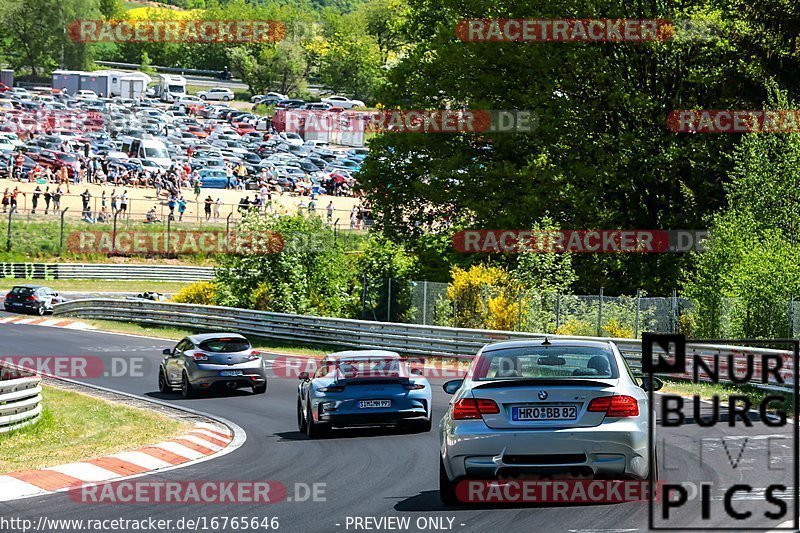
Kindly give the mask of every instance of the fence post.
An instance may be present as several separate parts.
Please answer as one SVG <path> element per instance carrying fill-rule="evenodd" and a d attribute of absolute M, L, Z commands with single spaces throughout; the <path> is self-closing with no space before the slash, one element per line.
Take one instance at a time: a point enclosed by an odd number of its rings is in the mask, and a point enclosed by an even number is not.
<path fill-rule="evenodd" d="M 601 335 L 602 316 L 603 298 L 604 291 L 603 287 L 600 288 L 599 297 L 598 315 L 597 332 L 597 336 L 600 337 Z"/>
<path fill-rule="evenodd" d="M 392 279 L 390 276 L 388 279 L 388 284 L 387 307 L 387 322 L 391 322 L 391 308 L 392 286 Z"/>
<path fill-rule="evenodd" d="M 10 210 L 8 215 L 7 234 L 7 242 L 6 244 L 7 252 L 10 252 L 11 248 L 11 236 L 12 214 L 16 211 L 17 207 L 16 205 L 13 205 Z"/>
<path fill-rule="evenodd" d="M 677 289 L 675 288 L 673 289 L 672 308 L 672 321 L 673 325 L 672 329 L 672 333 L 677 333 L 678 329 L 678 310 Z"/>
<path fill-rule="evenodd" d="M 367 285 L 367 276 L 368 275 L 364 274 L 363 285 L 362 298 L 362 302 L 361 319 L 364 320 L 365 318 L 365 310 L 367 290 L 368 290 Z"/>
<path fill-rule="evenodd" d="M 793 294 L 790 294 L 789 304 L 788 311 L 787 316 L 788 314 L 788 334 L 787 338 L 793 338 Z"/>
<path fill-rule="evenodd" d="M 60 235 L 59 254 L 61 253 L 63 248 L 64 232 L 65 213 L 68 211 L 69 207 L 67 207 L 61 211 L 60 222 Z"/>
<path fill-rule="evenodd" d="M 423 314 L 422 312 L 423 325 L 427 325 L 427 287 L 428 283 L 426 279 L 423 283 Z"/>
<path fill-rule="evenodd" d="M 635 316 L 634 339 L 638 339 L 639 335 L 638 334 L 639 330 L 640 310 L 641 289 L 637 289 L 636 302 Z"/>
<path fill-rule="evenodd" d="M 233 211 L 227 216 L 226 221 L 226 251 L 230 243 L 229 232 L 230 234 L 230 220 L 234 213 L 233 214 Z"/>
<path fill-rule="evenodd" d="M 117 221 L 119 213 L 119 210 L 117 209 L 114 214 L 113 227 L 112 234 L 111 251 L 110 255 L 114 255 L 115 251 L 115 247 L 117 230 Z"/>
<path fill-rule="evenodd" d="M 557 292 L 556 299 L 556 330 L 558 330 L 560 326 L 560 320 L 561 300 L 561 296 L 560 292 Z"/>
<path fill-rule="evenodd" d="M 170 245 L 171 223 L 171 217 L 167 216 L 167 229 L 166 238 L 165 255 L 168 256 L 170 255 Z"/>
<path fill-rule="evenodd" d="M 518 308 L 517 327 L 517 331 L 521 331 L 521 318 L 522 304 L 523 298 L 521 289 L 518 294 Z"/>
<path fill-rule="evenodd" d="M 334 238 L 334 242 L 337 243 L 338 242 L 339 224 L 339 218 L 337 218 L 333 225 Z"/>

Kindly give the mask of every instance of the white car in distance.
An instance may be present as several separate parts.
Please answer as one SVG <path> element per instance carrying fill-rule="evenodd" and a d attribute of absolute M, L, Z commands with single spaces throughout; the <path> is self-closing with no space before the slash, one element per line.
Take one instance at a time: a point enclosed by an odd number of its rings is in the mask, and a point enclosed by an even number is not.
<path fill-rule="evenodd" d="M 234 93 L 230 89 L 226 88 L 213 88 L 206 91 L 201 91 L 197 93 L 198 97 L 203 100 L 219 100 L 227 102 L 234 99 Z"/>
<path fill-rule="evenodd" d="M 328 97 L 320 99 L 323 102 L 329 104 L 334 107 L 339 107 L 345 109 L 352 109 L 358 107 L 366 107 L 363 101 L 352 99 L 342 96 L 335 95 Z"/>

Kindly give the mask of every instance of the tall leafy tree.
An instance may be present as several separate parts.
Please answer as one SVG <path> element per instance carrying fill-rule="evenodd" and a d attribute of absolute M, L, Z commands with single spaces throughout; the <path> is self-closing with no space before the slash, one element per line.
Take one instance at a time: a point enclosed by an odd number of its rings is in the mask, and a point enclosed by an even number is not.
<path fill-rule="evenodd" d="M 795 16 L 790 16 L 789 31 L 777 20 L 786 2 L 757 8 L 764 15 L 750 21 L 743 16 L 755 9 L 737 1 L 700 1 L 688 9 L 665 0 L 647 1 L 597 0 L 590 4 L 575 0 L 482 1 L 478 0 L 411 0 L 405 31 L 411 44 L 378 96 L 380 102 L 407 108 L 443 109 L 455 107 L 530 110 L 539 117 L 535 132 L 450 135 L 385 134 L 374 140 L 361 180 L 381 225 L 397 239 L 411 239 L 408 222 L 418 222 L 432 232 L 450 231 L 442 221 L 454 221 L 458 227 L 526 228 L 548 213 L 562 229 L 651 228 L 693 229 L 705 227 L 706 217 L 724 204 L 724 186 L 732 162 L 720 154 L 730 153 L 738 142 L 736 136 L 676 134 L 665 128 L 667 112 L 678 109 L 758 107 L 765 98 L 767 80 L 782 76 L 773 56 L 778 53 L 786 65 L 797 61 L 791 38 L 797 36 Z M 679 26 L 675 37 L 660 43 L 465 43 L 455 38 L 454 27 L 464 18 L 579 18 L 583 17 L 688 19 L 705 22 L 715 30 L 706 36 Z M 677 285 L 689 258 L 668 253 L 661 256 L 586 254 L 574 258 L 577 291 L 629 293 L 639 286 L 653 293 L 667 292 Z M 755 39 L 758 35 L 768 35 L 777 50 L 769 52 L 766 44 Z"/>

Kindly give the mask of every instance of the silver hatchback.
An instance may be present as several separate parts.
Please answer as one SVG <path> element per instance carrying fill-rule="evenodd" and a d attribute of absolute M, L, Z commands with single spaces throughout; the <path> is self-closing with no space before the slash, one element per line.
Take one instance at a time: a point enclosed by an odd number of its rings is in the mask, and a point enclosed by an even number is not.
<path fill-rule="evenodd" d="M 440 493 L 442 501 L 450 504 L 457 503 L 456 485 L 464 479 L 495 479 L 571 477 L 593 478 L 597 477 L 645 479 L 650 475 L 648 424 L 649 403 L 646 385 L 635 378 L 617 347 L 611 342 L 554 340 L 541 340 L 504 342 L 486 346 L 475 357 L 464 379 L 445 382 L 444 391 L 454 395 L 447 412 L 440 423 Z M 660 388 L 661 383 L 654 380 L 653 389 Z M 653 477 L 658 473 L 654 465 Z"/>
<path fill-rule="evenodd" d="M 160 392 L 169 392 L 176 388 L 180 388 L 184 398 L 191 398 L 200 390 L 207 390 L 218 385 L 227 389 L 251 388 L 255 394 L 265 393 L 267 388 L 266 373 L 261 354 L 253 349 L 249 341 L 241 335 L 234 333 L 217 333 L 215 334 L 201 334 L 188 336 L 181 340 L 174 349 L 164 349 L 165 356 L 160 365 L 158 383 Z"/>

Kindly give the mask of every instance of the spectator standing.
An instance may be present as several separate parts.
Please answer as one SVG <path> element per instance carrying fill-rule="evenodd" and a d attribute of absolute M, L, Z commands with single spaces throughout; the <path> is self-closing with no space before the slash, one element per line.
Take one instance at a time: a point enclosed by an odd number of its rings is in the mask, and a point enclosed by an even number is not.
<path fill-rule="evenodd" d="M 53 207 L 54 215 L 60 211 L 60 203 L 62 195 L 62 190 L 60 185 L 58 185 L 52 197 L 53 201 Z"/>
<path fill-rule="evenodd" d="M 205 219 L 207 223 L 210 219 L 211 217 L 211 212 L 213 201 L 210 195 L 209 194 L 205 200 L 205 205 L 204 209 L 205 213 Z"/>
<path fill-rule="evenodd" d="M 41 188 L 37 185 L 32 196 L 32 207 L 31 214 L 35 214 L 37 209 L 38 205 L 39 198 L 41 194 Z"/>
<path fill-rule="evenodd" d="M 117 210 L 117 197 L 116 190 L 117 189 L 113 188 L 110 196 L 111 202 L 111 212 L 116 214 Z"/>
<path fill-rule="evenodd" d="M 170 212 L 169 215 L 169 219 L 174 221 L 175 220 L 174 216 L 174 212 L 176 204 L 176 199 L 174 194 L 170 194 L 167 204 L 168 207 Z"/>
<path fill-rule="evenodd" d="M 327 214 L 327 220 L 329 224 L 332 224 L 333 218 L 334 208 L 333 203 L 331 200 L 326 208 Z"/>
<path fill-rule="evenodd" d="M 43 195 L 45 203 L 45 209 L 44 214 L 47 215 L 50 208 L 51 197 L 52 197 L 51 193 L 48 186 L 47 185 Z"/>
<path fill-rule="evenodd" d="M 220 215 L 221 199 L 219 196 L 214 203 L 214 222 L 218 222 Z"/>
<path fill-rule="evenodd" d="M 10 196 L 9 189 L 7 188 L 3 191 L 2 202 L 3 213 L 6 213 L 10 204 Z"/>
<path fill-rule="evenodd" d="M 120 207 L 119 211 L 122 213 L 127 213 L 128 201 L 127 189 L 126 191 L 125 189 L 122 194 L 120 196 Z"/>
<path fill-rule="evenodd" d="M 182 221 L 182 218 L 186 209 L 186 205 L 187 203 L 183 196 L 181 195 L 177 203 L 179 215 L 179 221 Z"/>

